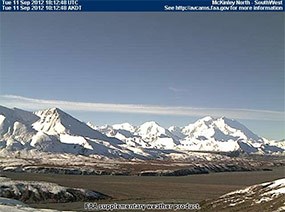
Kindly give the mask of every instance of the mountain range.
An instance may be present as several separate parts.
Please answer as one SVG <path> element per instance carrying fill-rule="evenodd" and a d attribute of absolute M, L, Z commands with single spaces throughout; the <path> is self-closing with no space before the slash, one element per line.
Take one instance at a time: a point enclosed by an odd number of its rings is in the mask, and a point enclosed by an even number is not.
<path fill-rule="evenodd" d="M 237 121 L 225 117 L 215 118 L 208 116 L 184 127 L 173 126 L 167 129 L 152 121 L 144 123 L 140 126 L 136 126 L 126 123 L 111 125 L 97 126 L 89 122 L 85 123 L 75 118 L 58 108 L 52 108 L 45 110 L 35 112 L 31 112 L 15 108 L 12 109 L 0 106 L 0 150 L 10 151 L 33 150 L 54 153 L 65 153 L 95 156 L 110 158 L 143 159 L 150 159 L 167 158 L 173 155 L 180 155 L 189 154 L 193 151 L 220 152 L 237 152 L 249 154 L 284 154 L 285 145 L 285 141 L 270 141 L 255 134 L 246 127 Z"/>

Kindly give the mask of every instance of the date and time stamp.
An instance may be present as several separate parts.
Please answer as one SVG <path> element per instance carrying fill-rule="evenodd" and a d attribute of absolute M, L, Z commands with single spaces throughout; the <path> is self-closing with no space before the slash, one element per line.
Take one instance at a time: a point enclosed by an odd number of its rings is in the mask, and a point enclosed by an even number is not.
<path fill-rule="evenodd" d="M 78 0 L 1 0 L 2 2 L 2 11 L 21 11 L 25 12 L 36 11 L 82 11 L 82 5 L 80 5 Z"/>

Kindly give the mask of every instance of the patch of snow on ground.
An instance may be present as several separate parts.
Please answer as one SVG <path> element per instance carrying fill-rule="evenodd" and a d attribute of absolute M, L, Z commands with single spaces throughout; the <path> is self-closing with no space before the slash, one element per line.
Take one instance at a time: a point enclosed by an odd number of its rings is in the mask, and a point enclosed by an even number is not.
<path fill-rule="evenodd" d="M 12 199 L 6 198 L 4 198 L 0 197 L 0 211 L 3 212 L 57 212 L 56 210 L 44 209 L 37 209 L 29 207 L 27 205 L 20 201 Z"/>

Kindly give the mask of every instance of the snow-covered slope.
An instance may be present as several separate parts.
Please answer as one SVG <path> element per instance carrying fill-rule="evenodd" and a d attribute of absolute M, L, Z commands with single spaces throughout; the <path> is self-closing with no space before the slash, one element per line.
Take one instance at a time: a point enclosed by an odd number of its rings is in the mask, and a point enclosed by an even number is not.
<path fill-rule="evenodd" d="M 46 138 L 42 139 L 42 137 L 46 134 L 54 137 L 58 140 L 63 144 L 67 144 L 62 148 L 65 152 L 74 151 L 74 150 L 67 150 L 71 147 L 74 148 L 75 152 L 89 154 L 110 155 L 111 153 L 120 154 L 125 154 L 120 152 L 120 150 L 117 145 L 122 142 L 121 141 L 107 136 L 92 128 L 86 124 L 74 118 L 68 114 L 57 108 L 52 108 L 44 111 L 39 111 L 35 113 L 40 119 L 32 124 L 33 128 L 39 132 L 37 135 L 41 139 L 40 143 L 42 143 L 42 140 L 46 141 Z M 32 141 L 32 145 L 37 142 Z"/>
<path fill-rule="evenodd" d="M 89 126 L 82 122 L 74 118 L 68 114 L 57 108 L 52 108 L 50 109 L 36 112 L 35 114 L 40 118 L 37 122 L 33 123 L 33 127 L 38 131 L 41 131 L 47 133 L 45 134 L 53 135 L 68 134 L 78 136 L 82 136 L 91 138 L 102 139 L 106 138 L 107 137 L 101 134 L 101 133 L 89 127 Z"/>
<path fill-rule="evenodd" d="M 265 139 L 264 139 L 266 144 L 280 148 L 285 149 L 285 139 L 279 140 L 273 140 L 269 141 Z"/>
<path fill-rule="evenodd" d="M 107 196 L 101 193 L 94 191 L 76 188 L 63 187 L 54 183 L 43 182 L 33 181 L 26 181 L 12 180 L 8 178 L 4 177 L 0 177 L 0 197 L 11 198 L 29 203 L 40 202 L 67 202 L 83 200 L 94 200 L 103 199 L 107 197 Z M 30 193 L 30 195 L 26 194 Z"/>
<path fill-rule="evenodd" d="M 125 142 L 127 146 L 136 147 L 148 148 L 167 149 L 174 149 L 179 143 L 179 138 L 173 134 L 168 130 L 162 127 L 157 123 L 153 121 L 149 121 L 151 122 L 146 122 L 139 126 L 134 126 L 128 123 L 116 124 L 111 126 L 109 125 L 104 125 L 100 127 L 89 124 L 92 128 L 98 130 L 102 133 L 108 136 L 115 137 Z"/>
<path fill-rule="evenodd" d="M 180 146 L 182 149 L 210 151 L 219 151 L 224 152 L 231 151 L 235 151 L 239 150 L 248 153 L 260 153 L 264 152 L 268 153 L 282 151 L 281 147 L 273 149 L 270 145 L 265 145 L 265 140 L 252 132 L 242 124 L 234 120 L 223 117 L 219 118 L 213 118 L 208 116 L 197 121 L 193 124 L 191 124 L 181 129 L 181 133 L 186 136 L 181 138 L 181 144 Z"/>
<path fill-rule="evenodd" d="M 168 129 L 163 128 L 157 122 L 147 122 L 137 127 L 129 124 L 120 124 L 113 126 L 106 125 L 98 128 L 101 132 L 106 134 L 109 136 L 113 136 L 133 146 L 140 146 L 145 148 L 174 149 L 200 151 L 228 152 L 239 151 L 247 153 L 279 153 L 284 151 L 284 141 L 276 142 L 270 142 L 263 138 L 255 134 L 239 122 L 225 117 L 215 118 L 208 116 L 198 120 L 194 123 L 184 127 L 179 127 L 173 126 Z"/>
<path fill-rule="evenodd" d="M 38 120 L 38 117 L 33 114 L 33 113 L 16 109 L 10 109 L 0 106 L 0 149 L 1 147 L 5 147 L 8 149 L 12 150 L 16 150 L 24 148 L 29 146 L 29 142 L 31 141 L 33 136 L 36 132 L 32 127 L 31 125 L 34 121 Z"/>
<path fill-rule="evenodd" d="M 169 150 L 183 154 L 189 150 L 202 151 L 227 152 L 238 151 L 249 153 L 280 153 L 284 152 L 284 141 L 269 141 L 256 135 L 239 122 L 224 117 L 218 118 L 205 117 L 185 127 L 170 127 L 168 130 L 153 121 L 147 122 L 139 126 L 134 126 L 128 123 L 112 125 L 96 126 L 90 123 L 87 124 L 78 120 L 65 112 L 57 108 L 53 108 L 33 113 L 17 109 L 11 109 L 0 106 L 0 148 L 11 151 L 36 149 L 42 151 L 56 153 L 64 153 L 90 155 L 95 155 L 103 157 L 151 159 L 168 157 L 171 152 L 163 150 Z"/>
<path fill-rule="evenodd" d="M 20 201 L 8 198 L 4 198 L 0 197 L 0 211 L 3 212 L 60 212 L 56 210 L 46 209 L 32 208 Z"/>
<path fill-rule="evenodd" d="M 146 141 L 149 146 L 155 148 L 171 149 L 175 148 L 177 144 L 179 144 L 178 138 L 174 135 L 168 130 L 162 127 L 157 123 L 153 121 L 149 121 L 151 122 L 146 122 L 138 127 L 136 131 L 135 130 L 135 135 L 137 135 L 141 137 L 144 141 Z"/>
<path fill-rule="evenodd" d="M 136 127 L 132 125 L 129 123 L 124 123 L 120 124 L 116 124 L 112 126 L 114 128 L 112 129 L 119 130 L 123 130 L 127 131 L 132 132 L 132 133 L 136 131 Z"/>
<path fill-rule="evenodd" d="M 285 178 L 277 180 L 256 185 L 250 186 L 244 189 L 231 192 L 222 196 L 215 201 L 211 201 L 202 206 L 202 211 L 274 211 L 278 212 L 285 211 Z"/>
<path fill-rule="evenodd" d="M 74 118 L 68 114 L 57 108 L 50 109 L 33 113 L 16 109 L 9 109 L 4 107 L 0 107 L 0 149 L 12 150 L 35 149 L 55 153 L 69 153 L 74 154 L 97 155 L 104 157 L 119 157 L 128 158 L 139 157 L 131 151 L 120 145 L 125 143 L 118 139 L 106 136 L 98 131 L 93 129 L 84 123 Z"/>
<path fill-rule="evenodd" d="M 187 136 L 182 132 L 183 128 L 182 127 L 172 126 L 168 128 L 169 132 L 170 132 L 178 138 L 181 139 L 185 138 Z"/>
<path fill-rule="evenodd" d="M 63 203 L 67 202 L 88 201 L 92 201 L 109 198 L 108 196 L 96 191 L 77 188 L 64 187 L 57 184 L 53 183 L 34 181 L 26 181 L 12 180 L 8 178 L 4 177 L 0 177 L 0 211 L 42 211 L 30 208 L 24 203 L 39 203 L 37 202 L 46 203 Z M 19 209 L 20 210 L 14 210 Z"/>

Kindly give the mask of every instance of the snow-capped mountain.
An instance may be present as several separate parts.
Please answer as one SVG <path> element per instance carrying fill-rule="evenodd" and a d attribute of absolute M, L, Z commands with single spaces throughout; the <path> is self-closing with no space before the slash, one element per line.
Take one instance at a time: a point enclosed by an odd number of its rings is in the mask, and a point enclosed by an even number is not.
<path fill-rule="evenodd" d="M 112 128 L 116 130 L 123 130 L 128 131 L 134 133 L 136 131 L 136 127 L 132 125 L 129 123 L 121 123 L 123 124 L 118 124 L 112 125 Z"/>
<path fill-rule="evenodd" d="M 34 123 L 32 125 L 35 130 L 44 132 L 49 135 L 72 134 L 70 135 L 82 136 L 91 138 L 104 139 L 106 136 L 95 130 L 90 127 L 83 122 L 80 121 L 74 118 L 68 114 L 57 108 L 52 108 L 46 110 L 35 112 L 35 116 L 36 114 L 40 119 Z"/>
<path fill-rule="evenodd" d="M 183 127 L 172 126 L 168 129 L 161 127 L 158 123 L 151 121 L 136 127 L 132 126 L 132 131 L 127 131 L 128 135 L 127 138 L 120 135 L 119 131 L 125 129 L 118 127 L 122 125 L 116 125 L 116 129 L 109 125 L 109 132 L 111 131 L 114 136 L 125 141 L 129 138 L 136 138 L 136 141 L 140 140 L 140 146 L 164 149 L 178 149 L 183 150 L 225 152 L 241 151 L 247 153 L 265 153 L 284 152 L 284 142 L 269 142 L 265 139 L 255 134 L 239 122 L 235 120 L 224 117 L 218 118 L 208 116 L 198 120 L 194 123 Z"/>
<path fill-rule="evenodd" d="M 179 143 L 179 138 L 174 135 L 168 130 L 162 127 L 157 123 L 153 121 L 151 121 L 143 124 L 139 126 L 135 132 L 135 134 L 142 138 L 142 139 L 148 143 L 148 145 L 154 148 L 172 149 L 176 147 Z"/>
<path fill-rule="evenodd" d="M 32 124 L 32 125 L 35 130 L 38 131 L 36 138 L 44 136 L 45 137 L 54 138 L 49 140 L 49 144 L 53 147 L 55 142 L 60 142 L 58 146 L 62 146 L 62 148 L 56 151 L 81 153 L 84 152 L 88 154 L 91 152 L 95 152 L 99 155 L 102 151 L 105 154 L 109 152 L 109 151 L 118 150 L 113 146 L 120 141 L 110 138 L 96 130 L 93 129 L 84 123 L 74 118 L 68 114 L 57 108 L 53 108 L 45 110 L 36 112 L 35 113 L 40 119 Z M 39 142 L 33 140 L 31 143 L 32 146 L 36 146 Z M 101 145 L 103 141 L 108 142 L 104 145 Z M 69 150 L 70 146 L 74 150 Z M 111 148 L 114 147 L 114 149 Z"/>
<path fill-rule="evenodd" d="M 106 136 L 98 131 L 93 129 L 84 123 L 74 118 L 68 114 L 57 108 L 49 109 L 33 113 L 16 109 L 12 109 L 1 107 L 0 110 L 0 148 L 13 151 L 27 149 L 37 149 L 41 151 L 56 153 L 65 153 L 91 155 L 98 155 L 104 157 L 113 157 L 132 158 L 136 157 L 140 158 L 140 155 L 137 155 L 133 152 L 123 147 L 124 142 L 115 138 Z"/>
<path fill-rule="evenodd" d="M 217 152 L 228 152 L 237 151 L 249 153 L 284 153 L 284 141 L 277 142 L 269 141 L 256 135 L 239 122 L 224 117 L 220 118 L 216 118 L 206 117 L 184 127 L 172 127 L 165 129 L 157 123 L 152 121 L 144 123 L 139 126 L 134 126 L 128 123 L 111 125 L 97 126 L 90 123 L 87 124 L 78 120 L 65 112 L 57 108 L 53 108 L 36 112 L 34 113 L 18 109 L 11 109 L 0 106 L 0 150 L 4 149 L 12 151 L 26 149 L 35 149 L 42 151 L 57 153 L 65 153 L 91 155 L 97 155 L 103 157 L 114 157 L 148 159 L 154 159 L 160 157 L 168 157 L 171 153 L 182 154 L 191 150 Z M 163 150 L 172 150 L 168 152 Z"/>
<path fill-rule="evenodd" d="M 185 136 L 181 141 L 181 148 L 192 150 L 219 151 L 232 151 L 241 150 L 248 153 L 262 151 L 262 146 L 264 142 L 263 138 L 259 137 L 237 121 L 223 117 L 219 118 L 213 118 L 208 116 L 197 121 L 193 124 L 191 124 L 181 129 L 181 131 Z"/>
<path fill-rule="evenodd" d="M 159 137 L 169 137 L 173 136 L 168 130 L 162 127 L 157 123 L 153 121 L 149 121 L 151 122 L 146 122 L 138 127 L 136 131 L 136 133 L 144 139 L 152 141 L 153 140 Z"/>
<path fill-rule="evenodd" d="M 92 128 L 98 130 L 102 133 L 108 136 L 115 137 L 125 142 L 129 146 L 147 148 L 170 149 L 172 149 L 179 144 L 179 138 L 173 134 L 168 130 L 162 127 L 157 123 L 153 121 L 149 121 L 151 122 L 146 122 L 139 126 L 134 126 L 128 123 L 117 124 L 113 125 L 104 125 L 100 127 L 94 125 L 90 123 L 89 124 Z"/>
<path fill-rule="evenodd" d="M 34 134 L 36 134 L 36 131 L 32 128 L 31 123 L 38 120 L 39 118 L 32 113 L 25 111 L 20 110 L 15 108 L 14 110 L 13 110 L 0 106 L 0 148 L 3 147 L 10 149 L 14 149 L 15 150 L 24 148 L 28 146 L 28 144 L 31 140 Z"/>
<path fill-rule="evenodd" d="M 240 151 L 248 153 L 254 153 L 261 152 L 269 153 L 281 151 L 282 152 L 284 148 L 281 146 L 284 142 L 281 141 L 280 143 L 269 142 L 265 139 L 255 134 L 239 122 L 235 120 L 224 117 L 218 118 L 214 118 L 207 116 L 195 122 L 184 127 L 177 127 L 173 126 L 169 128 L 169 131 L 179 137 L 180 137 L 180 148 L 185 149 L 199 151 L 217 151 L 221 152 L 234 151 Z"/>

